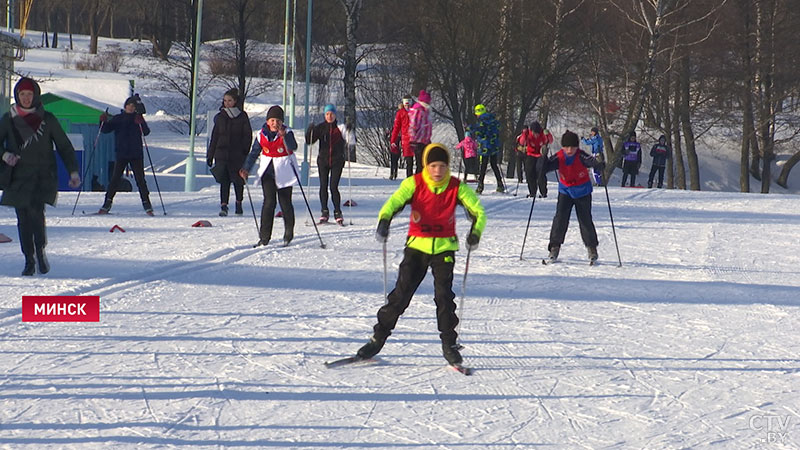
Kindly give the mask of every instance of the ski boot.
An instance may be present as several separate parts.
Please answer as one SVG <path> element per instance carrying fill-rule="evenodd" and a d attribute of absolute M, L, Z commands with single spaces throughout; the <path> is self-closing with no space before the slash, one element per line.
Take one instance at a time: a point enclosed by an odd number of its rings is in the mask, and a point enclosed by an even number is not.
<path fill-rule="evenodd" d="M 552 246 L 549 251 L 549 252 L 548 262 L 555 262 L 557 259 L 559 255 L 560 250 L 560 246 Z"/>
<path fill-rule="evenodd" d="M 97 213 L 101 215 L 108 214 L 110 210 L 112 205 L 112 201 L 107 199 L 106 199 L 103 205 Z"/>
<path fill-rule="evenodd" d="M 497 186 L 496 191 L 498 193 L 505 193 L 506 191 L 504 187 L 502 186 Z"/>
<path fill-rule="evenodd" d="M 591 266 L 592 265 L 596 262 L 598 258 L 598 254 L 597 249 L 596 247 L 587 247 L 588 255 Z"/>
<path fill-rule="evenodd" d="M 322 223 L 327 223 L 329 220 L 329 210 L 325 209 L 323 210 L 319 220 L 319 223 L 324 224 Z"/>
<path fill-rule="evenodd" d="M 243 210 L 242 203 L 241 201 L 236 201 L 235 206 L 235 214 L 237 215 L 241 215 L 243 214 Z"/>
<path fill-rule="evenodd" d="M 378 354 L 381 350 L 385 343 L 385 339 L 380 339 L 374 336 L 373 336 L 368 343 L 361 347 L 357 352 L 357 356 L 364 359 L 368 359 Z"/>
<path fill-rule="evenodd" d="M 344 226 L 342 211 L 334 211 L 334 217 L 337 224 L 341 226 Z"/>
<path fill-rule="evenodd" d="M 444 357 L 450 365 L 458 365 L 462 363 L 463 359 L 458 349 L 460 347 L 456 344 L 451 344 L 443 342 L 442 345 L 443 353 Z"/>
<path fill-rule="evenodd" d="M 283 240 L 283 245 L 284 247 L 288 246 L 293 239 L 293 234 L 292 232 L 287 230 L 284 235 Z"/>
<path fill-rule="evenodd" d="M 476 194 L 481 195 L 484 189 L 484 186 L 481 184 L 479 184 L 476 188 L 475 190 Z"/>
<path fill-rule="evenodd" d="M 224 217 L 228 215 L 228 205 L 226 204 L 222 204 L 221 207 L 219 214 L 220 217 Z"/>
<path fill-rule="evenodd" d="M 149 216 L 154 216 L 154 214 L 152 206 L 149 200 L 147 200 L 142 203 L 146 214 Z"/>

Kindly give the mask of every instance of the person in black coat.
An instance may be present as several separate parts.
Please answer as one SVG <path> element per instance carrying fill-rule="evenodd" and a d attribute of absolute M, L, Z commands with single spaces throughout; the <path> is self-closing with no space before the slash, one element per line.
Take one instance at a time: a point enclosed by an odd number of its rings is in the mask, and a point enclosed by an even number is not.
<path fill-rule="evenodd" d="M 328 187 L 330 179 L 330 191 L 334 208 L 334 216 L 337 223 L 342 224 L 343 220 L 341 208 L 341 196 L 338 188 L 345 162 L 345 148 L 355 144 L 354 133 L 343 124 L 338 124 L 336 118 L 336 107 L 332 104 L 327 104 L 324 109 L 325 121 L 317 125 L 310 125 L 306 132 L 306 141 L 310 146 L 319 141 L 319 154 L 317 160 L 320 184 L 320 189 L 319 193 L 321 206 L 321 212 L 320 223 L 329 221 L 328 196 Z"/>
<path fill-rule="evenodd" d="M 23 76 L 14 87 L 15 104 L 0 119 L 0 167 L 7 178 L 3 180 L 1 205 L 15 208 L 20 245 L 25 261 L 22 276 L 32 276 L 35 272 L 37 260 L 40 274 L 49 273 L 50 267 L 45 251 L 47 240 L 45 216 L 45 204 L 55 205 L 58 191 L 58 181 L 55 149 L 70 174 L 69 187 L 76 188 L 80 186 L 79 167 L 73 146 L 53 114 L 45 111 L 41 102 L 39 84 L 32 79 Z"/>
<path fill-rule="evenodd" d="M 220 112 L 214 117 L 214 125 L 209 146 L 207 152 L 207 164 L 210 168 L 216 162 L 212 172 L 220 187 L 220 216 L 227 216 L 231 182 L 233 183 L 236 201 L 235 206 L 235 214 L 239 215 L 243 214 L 242 206 L 244 191 L 244 180 L 239 176 L 238 172 L 250 150 L 250 145 L 252 138 L 252 130 L 249 117 L 240 107 L 240 97 L 237 89 L 233 88 L 225 92 Z"/>
<path fill-rule="evenodd" d="M 118 189 L 120 180 L 126 167 L 130 166 L 134 174 L 143 207 L 148 215 L 153 215 L 153 209 L 149 197 L 149 191 L 145 179 L 144 169 L 143 136 L 149 135 L 150 130 L 142 115 L 137 112 L 137 97 L 133 96 L 125 100 L 124 108 L 120 114 L 113 116 L 110 120 L 105 112 L 100 117 L 102 133 L 115 133 L 115 146 L 116 160 L 106 194 L 104 203 L 99 212 L 101 214 L 107 214 L 111 208 L 114 197 Z"/>

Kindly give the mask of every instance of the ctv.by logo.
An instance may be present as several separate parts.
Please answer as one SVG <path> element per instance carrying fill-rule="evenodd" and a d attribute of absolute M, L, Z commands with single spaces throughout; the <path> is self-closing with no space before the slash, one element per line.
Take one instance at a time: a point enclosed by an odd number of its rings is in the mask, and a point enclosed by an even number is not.
<path fill-rule="evenodd" d="M 788 415 L 782 416 L 778 415 L 759 414 L 749 417 L 749 428 L 754 431 L 763 433 L 767 436 L 761 438 L 761 443 L 776 444 L 787 444 L 789 436 L 790 416 Z"/>

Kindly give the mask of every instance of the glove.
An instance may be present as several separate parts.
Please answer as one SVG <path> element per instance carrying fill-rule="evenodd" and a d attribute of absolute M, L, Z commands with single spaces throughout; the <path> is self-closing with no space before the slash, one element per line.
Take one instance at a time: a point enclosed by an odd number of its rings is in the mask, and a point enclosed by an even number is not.
<path fill-rule="evenodd" d="M 20 159 L 19 156 L 14 153 L 10 151 L 3 153 L 2 159 L 7 165 L 12 167 L 15 166 L 19 159 Z"/>
<path fill-rule="evenodd" d="M 475 233 L 470 233 L 466 240 L 468 249 L 473 250 L 477 249 L 480 240 L 480 236 Z"/>
<path fill-rule="evenodd" d="M 378 242 L 386 242 L 388 238 L 389 232 L 390 221 L 385 219 L 381 219 L 378 224 L 376 232 L 376 238 Z"/>
<path fill-rule="evenodd" d="M 70 180 L 68 184 L 70 188 L 78 188 L 81 184 L 81 182 L 80 177 L 78 172 L 72 172 L 70 175 Z"/>
<path fill-rule="evenodd" d="M 99 121 L 102 123 L 106 122 L 108 119 L 109 115 L 105 112 L 103 112 L 99 117 Z"/>
<path fill-rule="evenodd" d="M 239 172 L 240 177 L 244 180 L 247 180 L 249 173 L 248 171 L 244 169 L 240 169 Z"/>
<path fill-rule="evenodd" d="M 144 119 L 142 115 L 140 114 L 136 114 L 134 118 L 134 123 L 138 124 L 136 125 L 141 125 L 144 123 Z"/>
<path fill-rule="evenodd" d="M 208 167 L 212 167 L 213 165 L 213 160 L 211 159 L 207 159 L 207 165 Z"/>
<path fill-rule="evenodd" d="M 392 152 L 397 153 L 398 148 L 396 143 L 391 143 L 390 147 Z"/>

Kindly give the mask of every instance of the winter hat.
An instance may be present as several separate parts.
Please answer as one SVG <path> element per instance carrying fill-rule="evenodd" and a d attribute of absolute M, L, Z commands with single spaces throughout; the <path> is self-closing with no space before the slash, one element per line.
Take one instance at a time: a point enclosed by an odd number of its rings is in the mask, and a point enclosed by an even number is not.
<path fill-rule="evenodd" d="M 666 136 L 662 134 L 659 138 L 659 142 L 663 140 L 665 143 L 666 141 Z"/>
<path fill-rule="evenodd" d="M 485 105 L 481 104 L 477 104 L 474 108 L 474 114 L 477 116 L 479 116 L 485 113 L 486 112 L 486 108 Z"/>
<path fill-rule="evenodd" d="M 596 133 L 594 134 L 599 134 L 599 129 L 596 127 L 592 127 L 590 131 Z"/>
<path fill-rule="evenodd" d="M 137 100 L 136 97 L 132 96 L 126 99 L 124 103 L 124 106 L 126 106 L 129 104 L 137 104 Z"/>
<path fill-rule="evenodd" d="M 543 129 L 541 125 L 538 121 L 534 121 L 531 125 L 530 129 L 535 133 L 542 133 L 543 131 Z"/>
<path fill-rule="evenodd" d="M 632 131 L 629 136 L 629 138 L 635 138 L 636 136 L 636 132 L 634 131 Z"/>
<path fill-rule="evenodd" d="M 33 80 L 23 76 L 15 86 L 15 92 L 19 92 L 25 90 L 35 92 L 35 85 Z"/>
<path fill-rule="evenodd" d="M 282 121 L 284 121 L 284 111 L 280 106 L 276 105 L 275 105 L 271 107 L 270 107 L 268 111 L 266 116 L 266 120 L 268 120 L 272 118 L 278 119 Z"/>
<path fill-rule="evenodd" d="M 332 113 L 336 114 L 337 112 L 335 105 L 329 103 L 324 107 L 323 114 L 325 114 L 328 112 L 332 112 Z"/>
<path fill-rule="evenodd" d="M 437 143 L 431 143 L 425 148 L 424 153 L 424 163 L 426 166 L 434 162 L 443 162 L 448 165 L 449 165 L 450 158 L 448 150 L 441 144 Z"/>
<path fill-rule="evenodd" d="M 471 132 L 470 131 L 466 131 L 465 133 L 465 137 L 469 137 L 471 136 Z"/>
<path fill-rule="evenodd" d="M 579 140 L 577 134 L 568 130 L 562 135 L 561 142 L 561 147 L 579 147 Z"/>
<path fill-rule="evenodd" d="M 429 104 L 431 100 L 431 96 L 428 92 L 423 89 L 424 90 L 420 90 L 418 97 L 418 100 L 423 103 Z"/>

